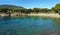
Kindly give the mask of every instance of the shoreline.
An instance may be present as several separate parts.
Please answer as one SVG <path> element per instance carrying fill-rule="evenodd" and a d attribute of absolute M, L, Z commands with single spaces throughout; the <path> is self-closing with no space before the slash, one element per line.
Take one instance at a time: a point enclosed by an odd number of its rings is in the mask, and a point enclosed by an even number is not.
<path fill-rule="evenodd" d="M 60 15 L 58 14 L 51 13 L 51 14 L 39 13 L 41 14 L 26 14 L 29 16 L 40 16 L 49 17 L 53 17 L 60 18 Z"/>
<path fill-rule="evenodd" d="M 40 16 L 49 17 L 53 17 L 60 18 L 60 15 L 59 14 L 49 13 L 44 13 L 32 14 L 33 13 L 29 14 L 23 14 L 25 13 L 21 14 L 23 13 L 17 14 L 18 13 L 14 14 L 11 14 L 11 16 L 22 16 L 20 15 L 25 16 L 25 15 L 28 16 Z M 1 17 L 10 15 L 8 14 L 0 14 Z"/>

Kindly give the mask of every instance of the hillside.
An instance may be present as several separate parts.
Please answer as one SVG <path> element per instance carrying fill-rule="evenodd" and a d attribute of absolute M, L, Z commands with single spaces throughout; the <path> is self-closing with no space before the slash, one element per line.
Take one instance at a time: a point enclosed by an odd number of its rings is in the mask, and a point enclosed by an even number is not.
<path fill-rule="evenodd" d="M 0 5 L 0 8 L 6 8 L 17 9 L 24 9 L 24 7 L 20 6 L 13 5 L 3 4 L 4 5 Z"/>

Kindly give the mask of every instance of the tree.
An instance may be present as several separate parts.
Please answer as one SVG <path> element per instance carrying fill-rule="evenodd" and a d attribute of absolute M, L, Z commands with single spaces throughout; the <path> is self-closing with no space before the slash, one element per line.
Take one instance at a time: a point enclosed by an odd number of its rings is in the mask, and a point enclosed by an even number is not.
<path fill-rule="evenodd" d="M 60 8 L 60 4 L 56 4 L 55 9 L 55 10 L 59 10 Z"/>
<path fill-rule="evenodd" d="M 42 11 L 40 12 L 46 12 L 46 13 L 50 10 L 48 8 L 44 8 L 40 10 Z"/>
<path fill-rule="evenodd" d="M 56 4 L 57 5 L 53 8 L 60 14 L 60 4 Z"/>
<path fill-rule="evenodd" d="M 34 11 L 31 9 L 27 9 L 27 13 L 30 13 Z"/>
<path fill-rule="evenodd" d="M 33 8 L 34 13 L 35 12 L 39 12 L 40 10 L 40 8 Z"/>
<path fill-rule="evenodd" d="M 27 9 L 23 9 L 22 8 L 21 13 L 25 13 L 26 14 L 27 13 Z"/>

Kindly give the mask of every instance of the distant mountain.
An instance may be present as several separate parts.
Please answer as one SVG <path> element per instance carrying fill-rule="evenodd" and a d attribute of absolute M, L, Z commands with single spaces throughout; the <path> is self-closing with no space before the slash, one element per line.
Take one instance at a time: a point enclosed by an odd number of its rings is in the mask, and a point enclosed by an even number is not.
<path fill-rule="evenodd" d="M 20 6 L 13 5 L 3 4 L 4 5 L 0 5 L 0 8 L 7 8 L 18 9 L 24 9 L 24 7 Z"/>

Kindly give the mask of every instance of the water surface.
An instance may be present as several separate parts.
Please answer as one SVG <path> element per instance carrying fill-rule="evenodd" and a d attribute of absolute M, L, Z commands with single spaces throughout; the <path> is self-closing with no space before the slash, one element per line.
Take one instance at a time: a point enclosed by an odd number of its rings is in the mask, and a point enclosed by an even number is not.
<path fill-rule="evenodd" d="M 60 18 L 51 18 L 45 17 L 41 17 L 35 16 L 37 17 L 33 16 L 35 17 L 29 16 L 21 16 L 19 17 L 0 17 L 0 35 L 60 35 L 59 32 L 60 34 Z"/>

